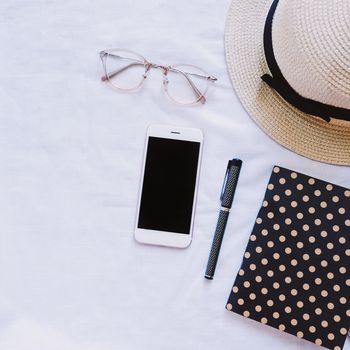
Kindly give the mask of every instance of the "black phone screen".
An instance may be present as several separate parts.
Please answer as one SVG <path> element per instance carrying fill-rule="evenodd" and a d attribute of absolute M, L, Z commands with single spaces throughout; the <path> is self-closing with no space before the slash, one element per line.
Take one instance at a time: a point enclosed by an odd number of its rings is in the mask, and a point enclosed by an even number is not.
<path fill-rule="evenodd" d="M 138 224 L 138 228 L 145 229 L 190 234 L 191 221 L 196 182 L 200 148 L 200 142 L 177 140 L 155 137 L 149 137 L 147 151 L 142 189 Z"/>

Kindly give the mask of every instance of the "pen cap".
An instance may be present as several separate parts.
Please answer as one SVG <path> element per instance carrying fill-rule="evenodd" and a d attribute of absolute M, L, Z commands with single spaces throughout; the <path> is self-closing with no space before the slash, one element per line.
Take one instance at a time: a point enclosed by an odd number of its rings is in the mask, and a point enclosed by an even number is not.
<path fill-rule="evenodd" d="M 236 188 L 242 164 L 242 161 L 238 159 L 235 159 L 231 160 L 228 166 L 228 170 L 226 183 L 222 197 L 222 201 L 221 204 L 222 206 L 227 208 L 231 208 L 232 203 Z"/>

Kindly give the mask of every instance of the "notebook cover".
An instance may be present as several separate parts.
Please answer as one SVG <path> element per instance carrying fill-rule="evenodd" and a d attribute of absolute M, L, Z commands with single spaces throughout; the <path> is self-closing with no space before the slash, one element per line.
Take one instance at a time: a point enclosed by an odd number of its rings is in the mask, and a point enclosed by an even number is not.
<path fill-rule="evenodd" d="M 350 190 L 275 165 L 268 185 L 263 203 L 257 218 L 238 274 L 228 300 L 226 309 L 330 349 L 342 350 L 350 325 Z"/>

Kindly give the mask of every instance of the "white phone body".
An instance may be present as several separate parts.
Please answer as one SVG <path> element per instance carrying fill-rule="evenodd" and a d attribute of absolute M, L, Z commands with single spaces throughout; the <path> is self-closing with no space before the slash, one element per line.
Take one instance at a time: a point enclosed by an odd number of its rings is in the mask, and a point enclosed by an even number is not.
<path fill-rule="evenodd" d="M 147 131 L 138 201 L 134 238 L 140 243 L 172 247 L 181 248 L 186 248 L 191 244 L 193 233 L 193 226 L 198 185 L 202 152 L 203 134 L 200 129 L 178 127 L 167 125 L 160 125 L 157 124 L 149 126 Z M 191 181 L 191 185 L 185 183 L 183 187 L 188 186 L 192 189 L 186 192 L 186 201 L 178 198 L 177 194 L 183 192 L 177 191 L 168 197 L 168 191 L 160 188 L 153 192 L 158 199 L 156 203 L 152 202 L 145 210 L 145 203 L 151 203 L 144 198 L 148 196 L 142 194 L 147 192 L 149 197 L 150 191 L 148 187 L 149 179 L 145 179 L 145 171 L 151 179 L 159 179 L 159 171 L 164 171 L 165 175 L 170 168 L 166 165 L 160 170 L 156 163 L 152 163 L 158 174 L 153 176 L 150 156 L 153 162 L 154 157 L 147 153 L 156 153 L 162 151 L 154 151 L 154 141 L 159 142 L 164 142 L 164 144 L 159 143 L 157 147 L 166 152 L 169 142 L 173 147 L 169 153 L 179 167 L 180 171 L 183 165 L 185 174 L 189 171 L 190 176 L 182 177 L 181 173 L 175 175 L 172 179 L 175 183 L 172 192 L 176 187 L 182 186 L 181 181 L 187 182 L 189 177 Z M 177 209 L 179 205 L 181 210 L 182 201 L 187 204 L 184 206 L 189 209 L 189 198 L 192 198 L 191 209 L 185 210 L 185 215 L 180 216 L 182 219 L 186 215 L 186 233 L 173 231 L 171 227 L 166 229 L 153 229 L 159 226 L 156 222 L 144 225 L 144 212 L 150 210 L 153 221 L 157 221 L 155 210 L 152 206 L 156 206 L 161 210 L 172 206 L 171 198 L 175 198 L 176 211 L 172 214 L 169 210 L 158 219 L 167 221 L 166 217 L 178 213 Z M 176 217 L 170 217 L 169 220 L 177 226 Z M 153 181 L 152 189 L 156 186 L 158 186 L 156 180 L 150 180 Z M 177 154 L 177 145 L 180 145 L 181 154 Z M 181 147 L 190 147 L 189 152 L 183 152 L 184 148 Z M 165 193 L 159 198 L 159 193 Z M 196 165 L 193 159 L 198 160 Z M 160 185 L 164 179 L 161 177 Z M 167 165 L 167 161 L 161 163 Z M 166 186 L 172 186 L 171 182 Z M 189 141 L 187 142 L 176 142 L 178 141 Z M 198 153 L 198 158 L 194 155 Z M 156 155 L 154 159 L 158 159 Z"/>

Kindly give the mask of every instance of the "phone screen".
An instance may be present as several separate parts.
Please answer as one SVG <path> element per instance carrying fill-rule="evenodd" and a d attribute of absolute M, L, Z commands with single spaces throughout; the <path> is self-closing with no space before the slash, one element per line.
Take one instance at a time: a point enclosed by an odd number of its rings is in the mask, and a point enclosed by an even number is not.
<path fill-rule="evenodd" d="M 149 137 L 147 151 L 138 222 L 138 228 L 186 234 L 190 234 L 192 213 L 195 191 L 200 148 L 200 142 L 177 140 L 155 137 Z"/>

